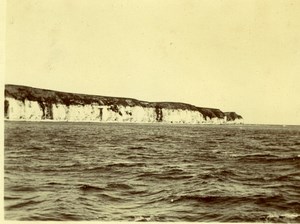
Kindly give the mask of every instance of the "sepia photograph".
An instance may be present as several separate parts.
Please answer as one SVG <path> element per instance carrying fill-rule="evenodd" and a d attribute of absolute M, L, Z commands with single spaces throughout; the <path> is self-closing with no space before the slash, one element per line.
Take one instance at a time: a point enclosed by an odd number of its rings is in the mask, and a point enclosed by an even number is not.
<path fill-rule="evenodd" d="M 4 14 L 1 32 L 1 58 L 3 70 L 2 100 L 3 126 L 2 174 L 3 190 L 3 222 L 69 221 L 94 222 L 152 222 L 243 223 L 300 223 L 300 14 L 300 1 L 294 0 L 61 0 L 7 0 L 2 2 Z"/>

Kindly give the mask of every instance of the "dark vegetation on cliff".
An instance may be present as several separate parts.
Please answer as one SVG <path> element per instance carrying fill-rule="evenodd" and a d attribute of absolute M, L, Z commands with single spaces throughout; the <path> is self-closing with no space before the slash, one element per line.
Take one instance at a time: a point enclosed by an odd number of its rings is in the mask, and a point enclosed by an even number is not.
<path fill-rule="evenodd" d="M 224 118 L 226 115 L 228 121 L 234 121 L 232 120 L 243 118 L 234 112 L 223 112 L 219 109 L 212 108 L 196 107 L 196 106 L 184 103 L 172 102 L 151 102 L 141 101 L 134 99 L 130 98 L 114 97 L 71 93 L 49 90 L 30 87 L 17 85 L 5 85 L 5 97 L 10 97 L 24 102 L 25 100 L 36 101 L 38 102 L 42 109 L 44 118 L 51 119 L 53 115 L 51 113 L 52 109 L 52 105 L 58 103 L 63 104 L 67 106 L 72 105 L 80 105 L 93 104 L 101 106 L 103 105 L 109 106 L 112 111 L 119 113 L 118 106 L 132 106 L 150 107 L 155 108 L 157 116 L 157 122 L 162 121 L 163 117 L 162 113 L 162 109 L 179 109 L 186 110 L 199 111 L 204 117 L 215 118 Z M 9 106 L 7 101 L 5 101 L 5 112 Z"/>
<path fill-rule="evenodd" d="M 226 112 L 224 113 L 227 117 L 227 121 L 234 121 L 236 119 L 242 119 L 242 116 L 237 114 L 234 112 Z"/>

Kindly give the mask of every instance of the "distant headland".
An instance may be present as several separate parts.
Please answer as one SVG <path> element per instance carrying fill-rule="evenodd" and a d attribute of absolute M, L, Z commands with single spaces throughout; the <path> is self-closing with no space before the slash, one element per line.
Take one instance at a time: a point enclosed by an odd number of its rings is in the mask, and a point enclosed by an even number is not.
<path fill-rule="evenodd" d="M 114 97 L 80 94 L 71 93 L 49 90 L 17 85 L 5 85 L 5 90 L 4 115 L 6 120 L 43 121 L 60 121 L 83 122 L 121 122 L 144 123 L 197 124 L 243 124 L 243 117 L 233 112 L 223 112 L 219 109 L 200 107 L 184 103 L 170 102 L 152 102 L 142 101 L 130 98 Z"/>

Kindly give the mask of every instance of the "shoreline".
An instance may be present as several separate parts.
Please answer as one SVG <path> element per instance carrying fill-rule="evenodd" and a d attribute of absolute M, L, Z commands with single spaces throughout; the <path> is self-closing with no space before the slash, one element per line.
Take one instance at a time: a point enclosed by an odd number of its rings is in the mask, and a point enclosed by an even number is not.
<path fill-rule="evenodd" d="M 4 118 L 9 120 L 42 121 L 91 122 L 103 123 L 101 122 L 114 123 L 118 122 L 125 123 L 156 123 L 179 124 L 240 124 L 244 123 L 242 116 L 234 112 L 224 112 L 216 108 L 200 107 L 186 103 L 176 102 L 148 102 L 129 98 L 111 97 L 81 94 L 69 93 L 55 91 L 15 85 L 5 85 Z"/>

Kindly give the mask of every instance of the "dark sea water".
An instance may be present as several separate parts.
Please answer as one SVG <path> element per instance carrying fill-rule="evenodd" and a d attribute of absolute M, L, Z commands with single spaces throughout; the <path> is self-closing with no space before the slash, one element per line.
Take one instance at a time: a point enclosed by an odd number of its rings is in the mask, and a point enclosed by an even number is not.
<path fill-rule="evenodd" d="M 256 126 L 194 125 L 186 126 L 182 125 L 77 123 L 19 122 L 5 122 L 4 179 L 5 220 L 88 220 L 111 221 L 150 221 L 245 222 L 300 222 L 300 126 Z"/>

